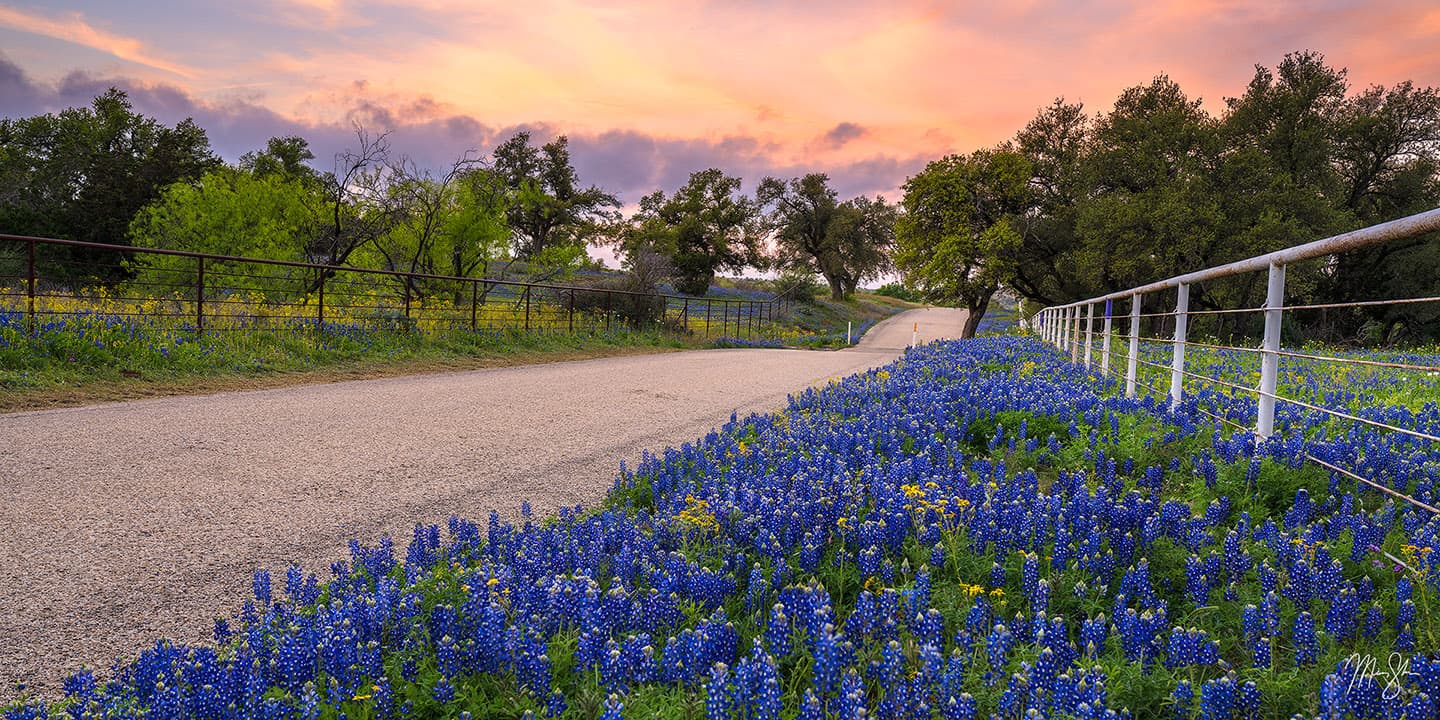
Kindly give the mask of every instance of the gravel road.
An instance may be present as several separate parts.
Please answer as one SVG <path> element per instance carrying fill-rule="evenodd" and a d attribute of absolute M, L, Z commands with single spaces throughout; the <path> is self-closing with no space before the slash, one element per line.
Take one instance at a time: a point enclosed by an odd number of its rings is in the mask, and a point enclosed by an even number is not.
<path fill-rule="evenodd" d="M 443 523 L 452 515 L 483 520 L 492 509 L 512 518 L 526 499 L 541 516 L 561 506 L 594 503 L 609 489 L 621 460 L 634 466 L 643 450 L 656 451 L 701 437 L 732 414 L 781 409 L 789 393 L 889 362 L 909 344 L 914 322 L 922 341 L 959 336 L 964 311 L 928 309 L 904 313 L 873 327 L 859 346 L 845 351 L 711 350 L 427 375 L 0 415 L 0 657 L 0 705 L 18 696 L 17 685 L 55 695 L 62 677 L 83 664 L 101 671 L 159 639 L 208 641 L 215 617 L 234 615 L 249 592 L 251 573 L 264 566 L 277 573 L 294 561 L 325 579 L 330 562 L 346 557 L 349 538 L 371 543 L 389 532 L 402 554 L 415 523 Z"/>

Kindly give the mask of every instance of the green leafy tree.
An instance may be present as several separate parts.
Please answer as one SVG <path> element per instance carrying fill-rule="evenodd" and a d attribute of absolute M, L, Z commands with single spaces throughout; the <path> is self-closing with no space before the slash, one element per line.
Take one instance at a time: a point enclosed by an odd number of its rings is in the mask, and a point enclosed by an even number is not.
<path fill-rule="evenodd" d="M 905 183 L 900 216 L 895 227 L 896 249 L 894 261 L 909 287 L 916 289 L 926 301 L 963 307 L 969 312 L 961 337 L 972 337 L 994 294 L 1013 279 L 1015 251 L 1022 242 L 1016 220 L 1026 207 L 1032 170 L 1027 158 L 1007 147 L 977 151 L 968 156 L 951 155 L 931 163 Z"/>
<path fill-rule="evenodd" d="M 196 179 L 219 165 L 204 131 L 188 118 L 171 128 L 135 112 L 124 92 L 113 88 L 96 98 L 88 108 L 71 108 L 58 113 L 18 119 L 0 119 L 0 228 L 5 232 L 109 244 L 126 244 L 129 226 L 136 213 L 173 182 Z M 54 247 L 45 250 L 45 271 L 78 281 L 95 280 L 112 282 L 125 274 L 118 255 L 91 249 Z"/>
<path fill-rule="evenodd" d="M 894 245 L 897 208 L 878 196 L 873 199 L 862 196 L 840 203 L 827 233 L 843 267 L 847 269 L 844 281 L 844 295 L 853 295 L 861 281 L 874 279 L 894 268 L 891 253 Z"/>
<path fill-rule="evenodd" d="M 1336 148 L 1338 174 L 1342 177 L 1343 208 L 1359 227 L 1428 210 L 1440 204 L 1440 93 L 1433 88 L 1417 88 L 1407 81 L 1390 88 L 1373 86 L 1352 99 L 1341 116 L 1342 128 Z M 1434 234 L 1340 255 L 1331 272 L 1321 279 L 1320 289 L 1327 300 L 1372 300 L 1380 298 L 1432 297 L 1440 295 L 1440 242 Z M 1440 336 L 1440 307 L 1426 303 L 1368 307 L 1337 318 L 1334 313 L 1320 316 L 1324 323 L 1335 321 L 1347 339 L 1418 342 Z"/>
<path fill-rule="evenodd" d="M 740 193 L 741 180 L 714 168 L 692 173 L 687 183 L 669 198 L 660 190 L 641 199 L 639 212 L 620 231 L 620 246 L 627 256 L 648 250 L 666 257 L 673 270 L 677 289 L 688 294 L 704 296 L 718 271 L 738 272 L 749 266 L 760 266 L 764 263 L 757 223 L 759 212 L 755 202 Z"/>
<path fill-rule="evenodd" d="M 1078 242 L 1072 270 L 1088 290 L 1110 287 L 1129 287 L 1194 268 L 1206 258 L 1213 256 L 1221 222 L 1215 188 L 1207 179 L 1218 161 L 1219 149 L 1214 120 L 1170 78 L 1161 75 L 1148 84 L 1127 89 L 1119 96 L 1112 111 L 1097 120 L 1083 169 L 1091 191 L 1075 214 L 1075 230 Z"/>
<path fill-rule="evenodd" d="M 447 275 L 453 277 L 470 277 L 484 274 L 495 260 L 504 257 L 509 230 L 504 223 L 505 195 L 499 176 L 468 155 L 456 160 L 444 173 L 435 176 L 406 161 L 390 167 L 392 201 L 398 216 L 396 224 L 369 247 L 366 257 L 383 269 L 426 275 Z M 454 281 L 424 280 L 407 276 L 399 281 L 399 289 L 407 296 L 422 299 L 448 288 L 457 303 L 461 301 L 466 287 Z"/>
<path fill-rule="evenodd" d="M 1210 117 L 1168 77 L 1124 91 L 1110 113 L 1092 118 L 1062 100 L 1046 108 L 1017 135 L 1017 147 L 1032 162 L 1034 199 L 1019 223 L 1023 238 L 1012 286 L 1025 297 L 1051 304 L 1094 296 L 1193 270 L 1257 255 L 1432 208 L 1440 201 L 1440 92 L 1405 82 L 1351 94 L 1344 69 L 1329 66 L 1318 51 L 1291 52 L 1274 68 L 1259 66 L 1240 96 L 1228 99 L 1223 117 Z M 1440 295 L 1440 243 L 1424 237 L 1340 255 L 1331 262 L 1297 264 L 1287 270 L 1287 300 L 1297 303 Z M 1440 333 L 1440 308 L 1411 304 L 1290 315 L 1286 323 L 1307 335 L 1339 341 L 1423 339 Z M 1263 275 L 1211 281 L 1191 288 L 1191 306 L 1208 309 L 1258 306 L 1266 290 Z M 1226 314 L 1197 320 L 1195 331 L 1222 336 L 1258 333 L 1258 318 Z"/>
<path fill-rule="evenodd" d="M 821 274 L 829 285 L 832 299 L 839 300 L 852 293 L 861 281 L 878 276 L 890 268 L 889 251 L 894 241 L 895 209 L 882 199 L 859 198 L 841 203 L 826 174 L 812 173 L 787 181 L 766 177 L 757 188 L 756 197 L 764 212 L 764 226 L 775 240 L 777 264 L 783 268 L 800 269 Z"/>
<path fill-rule="evenodd" d="M 586 242 L 600 234 L 607 222 L 614 221 L 612 210 L 620 206 L 619 199 L 597 187 L 582 188 L 569 154 L 568 140 L 564 135 L 538 148 L 530 145 L 530 133 L 521 131 L 498 146 L 493 153 L 495 171 L 503 178 L 509 194 L 506 215 L 515 246 L 515 257 L 544 264 L 577 259 L 583 255 Z"/>
<path fill-rule="evenodd" d="M 307 201 L 319 189 L 312 184 L 277 173 L 260 175 L 237 168 L 223 167 L 206 174 L 196 182 L 177 182 L 164 189 L 158 199 L 136 214 L 128 234 L 134 246 L 299 262 L 305 261 L 305 243 L 312 234 L 314 220 Z M 248 289 L 266 294 L 303 292 L 310 276 L 274 266 L 211 261 L 206 270 L 234 274 L 230 282 L 238 289 Z M 188 288 L 194 281 L 196 261 L 185 256 L 143 255 L 130 264 L 138 282 L 153 293 L 156 287 Z"/>
<path fill-rule="evenodd" d="M 1022 295 L 1050 304 L 1057 304 L 1061 299 L 1081 296 L 1083 289 L 1076 276 L 1063 266 L 1070 261 L 1079 241 L 1075 231 L 1078 210 L 1090 191 L 1081 162 L 1087 150 L 1092 122 L 1080 103 L 1067 103 L 1061 97 L 1044 109 L 1017 134 L 1016 149 L 1031 162 L 1032 207 L 1019 221 L 1024 241 L 1017 250 L 1017 260 L 1012 285 Z"/>
<path fill-rule="evenodd" d="M 240 157 L 239 167 L 254 175 L 263 177 L 273 175 L 279 175 L 286 178 L 308 182 L 317 182 L 321 180 L 321 175 L 307 163 L 315 158 L 306 139 L 296 136 L 284 136 L 269 138 L 265 151 L 250 151 Z"/>

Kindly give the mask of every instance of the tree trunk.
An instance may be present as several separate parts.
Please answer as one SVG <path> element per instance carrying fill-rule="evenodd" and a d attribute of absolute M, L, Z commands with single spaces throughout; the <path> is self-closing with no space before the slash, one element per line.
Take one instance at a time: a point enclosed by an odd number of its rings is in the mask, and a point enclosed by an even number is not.
<path fill-rule="evenodd" d="M 837 275 L 826 274 L 825 276 L 831 291 L 831 299 L 835 301 L 840 301 L 844 299 L 845 295 L 845 286 L 843 278 Z"/>
<path fill-rule="evenodd" d="M 961 336 L 962 339 L 968 339 L 973 337 L 977 329 L 979 324 L 990 304 L 991 296 L 987 295 L 980 299 L 971 301 L 966 305 L 967 315 Z"/>

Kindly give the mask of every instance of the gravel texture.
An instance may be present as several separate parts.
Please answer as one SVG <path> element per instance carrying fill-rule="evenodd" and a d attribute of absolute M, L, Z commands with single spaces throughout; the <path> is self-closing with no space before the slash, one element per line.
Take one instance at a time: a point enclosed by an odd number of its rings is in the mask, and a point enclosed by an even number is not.
<path fill-rule="evenodd" d="M 541 517 L 561 506 L 594 503 L 609 490 L 621 460 L 634 466 L 643 450 L 655 451 L 699 438 L 737 413 L 778 410 L 793 391 L 891 361 L 910 341 L 913 323 L 919 323 L 920 341 L 959 335 L 963 311 L 930 309 L 905 312 L 873 327 L 859 347 L 844 351 L 712 350 L 395 378 L 0 415 L 0 659 L 0 705 L 19 696 L 17 686 L 54 696 L 63 677 L 83 664 L 107 675 L 111 663 L 163 638 L 189 642 L 209 640 L 214 617 L 233 616 L 249 593 L 252 572 L 268 566 L 283 587 L 283 568 L 296 561 L 325 580 L 331 562 L 347 557 L 350 538 L 369 544 L 388 532 L 402 555 L 415 523 L 443 523 L 452 515 L 482 520 L 493 510 L 512 518 L 526 499 Z"/>

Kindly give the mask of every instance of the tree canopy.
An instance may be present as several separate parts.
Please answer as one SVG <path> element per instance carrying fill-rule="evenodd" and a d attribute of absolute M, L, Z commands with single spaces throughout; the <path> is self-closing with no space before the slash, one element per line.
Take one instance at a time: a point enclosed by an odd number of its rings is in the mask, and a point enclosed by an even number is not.
<path fill-rule="evenodd" d="M 188 118 L 171 128 L 135 112 L 125 92 L 112 88 L 84 108 L 70 108 L 59 113 L 17 119 L 0 118 L 0 227 L 10 233 L 110 244 L 128 244 L 128 228 L 136 213 L 172 183 L 195 180 L 221 164 L 212 152 L 205 131 Z M 90 249 L 50 247 L 45 250 L 52 275 L 112 281 L 120 279 L 120 264 Z"/>
<path fill-rule="evenodd" d="M 537 148 L 531 145 L 529 132 L 522 131 L 499 145 L 493 152 L 494 169 L 504 181 L 509 193 L 506 216 L 514 241 L 516 258 L 534 259 L 549 251 L 575 251 L 598 234 L 607 220 L 613 220 L 612 210 L 621 206 L 616 197 L 595 186 L 583 188 L 570 158 L 568 139 L 562 136 Z"/>
<path fill-rule="evenodd" d="M 1283 248 L 1435 207 L 1440 200 L 1440 93 L 1408 82 L 1351 93 L 1345 70 L 1331 67 L 1317 51 L 1288 54 L 1274 69 L 1258 66 L 1241 96 L 1227 99 L 1224 113 L 1214 117 L 1167 76 L 1123 91 L 1110 112 L 1093 116 L 1061 99 L 1043 109 L 1017 135 L 1014 147 L 1030 161 L 1032 197 L 1018 224 L 1021 235 L 1011 286 L 1021 295 L 1045 304 L 1068 302 Z M 1440 267 L 1440 244 L 1433 238 L 1419 238 L 1340 256 L 1333 264 L 1309 263 L 1290 268 L 1286 290 L 1297 300 L 1347 300 L 1440 294 L 1440 276 L 1415 269 Z M 1419 304 L 1328 314 L 1313 335 L 1342 340 L 1433 337 L 1440 329 L 1440 312 Z M 1265 284 L 1239 278 L 1192 287 L 1191 304 L 1202 309 L 1258 305 Z M 1208 331 L 1223 333 L 1243 330 L 1241 319 L 1221 316 Z"/>
<path fill-rule="evenodd" d="M 969 312 L 962 336 L 972 337 L 994 294 L 1013 279 L 1017 249 L 1021 243 L 1017 218 L 1024 212 L 1029 193 L 1030 162 L 1015 150 L 1003 148 L 977 151 L 969 156 L 951 155 L 928 164 L 924 170 L 907 181 L 896 228 L 895 266 L 902 272 L 907 286 L 918 290 L 927 302 L 964 307 Z"/>
<path fill-rule="evenodd" d="M 859 198 L 840 202 L 825 173 L 812 173 L 787 181 L 771 178 L 763 178 L 756 191 L 757 200 L 765 210 L 765 225 L 775 242 L 776 263 L 781 267 L 817 272 L 823 276 L 830 287 L 832 299 L 838 300 L 855 291 L 859 282 L 878 276 L 891 267 L 889 251 L 894 239 L 895 209 L 882 198 Z"/>
<path fill-rule="evenodd" d="M 738 272 L 749 266 L 762 267 L 765 263 L 758 225 L 759 209 L 755 201 L 741 193 L 741 179 L 712 168 L 691 174 L 686 184 L 669 197 L 659 190 L 641 199 L 637 213 L 622 227 L 618 239 L 621 248 L 628 257 L 648 250 L 667 258 L 675 278 L 675 287 L 683 293 L 704 295 L 718 271 Z"/>

